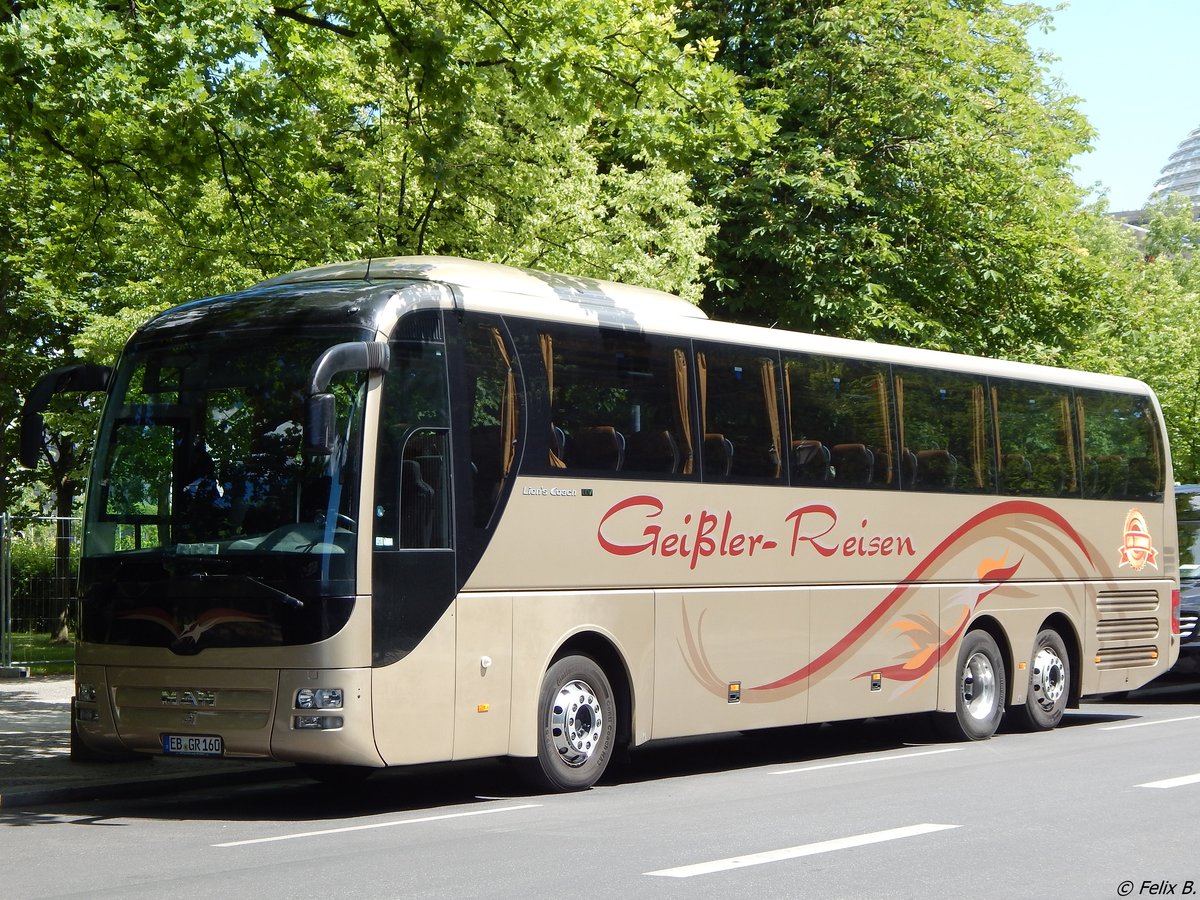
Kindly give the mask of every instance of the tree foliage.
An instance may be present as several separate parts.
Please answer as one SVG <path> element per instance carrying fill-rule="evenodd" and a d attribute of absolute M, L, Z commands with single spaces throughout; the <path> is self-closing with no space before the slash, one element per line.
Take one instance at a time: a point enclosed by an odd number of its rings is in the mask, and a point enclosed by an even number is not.
<path fill-rule="evenodd" d="M 1046 15 L 1037 7 L 994 0 L 867 0 L 786 0 L 765 5 L 745 0 L 698 0 L 688 20 L 694 35 L 713 33 L 723 40 L 718 60 L 747 80 L 747 103 L 778 118 L 775 140 L 711 188 L 720 205 L 720 232 L 715 253 L 717 275 L 708 302 L 736 317 L 849 336 L 883 338 L 959 350 L 1011 355 L 1070 339 L 1081 298 L 1071 289 L 1076 266 L 1071 225 L 1079 197 L 1066 168 L 1069 158 L 1084 148 L 1091 132 L 1072 102 L 1048 83 L 1044 62 L 1030 47 L 1025 34 Z"/>
<path fill-rule="evenodd" d="M 676 35 L 671 8 L 661 0 L 567 0 L 495 4 L 482 0 L 317 0 L 275 4 L 261 0 L 157 0 L 145 3 L 107 3 L 100 0 L 41 0 L 0 10 L 0 182 L 7 206 L 0 227 L 0 308 L 6 322 L 1 403 L 6 459 L 13 455 L 17 406 L 38 373 L 75 356 L 110 361 L 134 323 L 167 304 L 248 285 L 267 275 L 335 259 L 416 253 L 447 253 L 629 280 L 696 297 L 712 217 L 692 193 L 691 173 L 747 151 L 768 128 L 740 104 L 734 78 Z M 46 449 L 62 489 L 78 468 L 66 446 Z"/>
<path fill-rule="evenodd" d="M 1171 445 L 1176 481 L 1200 482 L 1200 360 L 1195 341 L 1196 311 L 1200 304 L 1200 263 L 1193 251 L 1200 243 L 1200 224 L 1195 219 L 1190 201 L 1179 194 L 1152 203 L 1144 236 L 1098 214 L 1089 219 L 1080 236 L 1085 265 L 1093 270 L 1092 283 L 1098 287 L 1085 338 L 1066 361 L 1082 368 L 1139 378 L 1154 387 L 1163 409 Z"/>
<path fill-rule="evenodd" d="M 1026 38 L 1051 15 L 1038 5 L 997 0 L 686 0 L 678 10 L 664 0 L 221 0 L 12 0 L 0 4 L 0 396 L 4 458 L 14 459 L 19 404 L 41 372 L 78 358 L 109 363 L 135 325 L 166 305 L 237 288 L 297 266 L 372 255 L 447 253 L 623 280 L 680 293 L 731 319 L 1119 371 L 1147 379 L 1161 394 L 1182 469 L 1195 478 L 1200 461 L 1200 368 L 1188 338 L 1197 289 L 1194 225 L 1170 201 L 1154 212 L 1146 245 L 1139 247 L 1097 210 L 1081 208 L 1068 163 L 1090 141 L 1090 128 Z M 70 397 L 50 417 L 57 440 L 46 447 L 57 507 L 69 510 L 94 412 Z M 26 497 L 30 476 L 0 468 L 0 508 Z"/>

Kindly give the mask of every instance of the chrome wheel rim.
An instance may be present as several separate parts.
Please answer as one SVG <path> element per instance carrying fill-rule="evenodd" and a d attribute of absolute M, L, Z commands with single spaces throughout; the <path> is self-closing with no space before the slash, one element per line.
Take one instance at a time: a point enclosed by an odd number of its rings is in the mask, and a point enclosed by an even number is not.
<path fill-rule="evenodd" d="M 963 705 L 968 715 L 974 720 L 981 721 L 988 719 L 994 711 L 996 703 L 996 681 L 994 669 L 988 657 L 979 651 L 969 657 L 964 666 L 960 686 Z"/>
<path fill-rule="evenodd" d="M 1032 663 L 1031 682 L 1031 692 L 1036 703 L 1045 711 L 1052 711 L 1065 692 L 1067 679 L 1065 665 L 1054 650 L 1047 646 L 1040 648 Z"/>
<path fill-rule="evenodd" d="M 604 722 L 600 704 L 592 688 L 581 680 L 572 680 L 561 688 L 555 698 L 550 713 L 550 727 L 555 748 L 563 762 L 574 769 L 585 764 L 600 745 L 604 726 Z"/>

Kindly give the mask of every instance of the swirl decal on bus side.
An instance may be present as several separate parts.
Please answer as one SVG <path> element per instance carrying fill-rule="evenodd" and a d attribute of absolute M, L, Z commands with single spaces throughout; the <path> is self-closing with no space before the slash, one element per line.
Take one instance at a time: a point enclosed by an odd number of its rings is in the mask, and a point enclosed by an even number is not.
<path fill-rule="evenodd" d="M 955 649 L 976 610 L 989 595 L 1011 582 L 1027 556 L 1033 556 L 1058 576 L 1080 578 L 1097 577 L 1096 551 L 1063 516 L 1043 504 L 1026 500 L 1012 500 L 999 503 L 973 516 L 951 532 L 893 588 L 862 619 L 818 656 L 779 678 L 743 689 L 741 702 L 772 702 L 807 690 L 811 679 L 822 679 L 866 639 L 890 624 L 911 646 L 887 664 L 849 677 L 855 679 L 877 674 L 886 680 L 919 684 Z M 950 558 L 968 552 L 979 542 L 1001 538 L 1012 545 L 1000 560 L 984 559 L 977 566 L 977 581 L 956 592 L 942 611 L 939 620 L 954 623 L 943 629 L 934 617 L 925 613 L 906 614 L 892 623 L 887 620 L 904 598 L 930 580 Z M 682 653 L 695 678 L 716 696 L 726 695 L 729 680 L 718 675 L 709 664 L 702 635 L 703 611 L 693 623 L 684 608 Z M 1011 554 L 1017 561 L 1006 562 Z"/>

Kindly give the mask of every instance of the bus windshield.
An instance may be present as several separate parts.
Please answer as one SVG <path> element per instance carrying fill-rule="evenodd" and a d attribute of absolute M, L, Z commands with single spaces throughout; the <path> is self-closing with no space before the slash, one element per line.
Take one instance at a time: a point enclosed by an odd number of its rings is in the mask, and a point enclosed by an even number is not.
<path fill-rule="evenodd" d="M 303 451 L 304 388 L 311 366 L 323 350 L 346 335 L 272 333 L 235 339 L 225 335 L 128 350 L 119 365 L 101 425 L 87 507 L 82 569 L 83 639 L 109 642 L 173 645 L 189 624 L 210 616 L 247 620 L 224 624 L 206 645 L 240 646 L 317 640 L 345 618 L 330 614 L 329 602 L 340 599 L 346 616 L 353 591 L 364 374 L 338 375 L 330 389 L 337 397 L 337 446 L 329 456 L 306 456 Z"/>

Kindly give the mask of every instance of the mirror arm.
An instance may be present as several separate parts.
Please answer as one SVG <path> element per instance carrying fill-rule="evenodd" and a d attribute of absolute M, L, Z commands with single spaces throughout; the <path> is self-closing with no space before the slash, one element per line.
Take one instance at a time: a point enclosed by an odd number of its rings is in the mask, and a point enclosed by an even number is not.
<path fill-rule="evenodd" d="M 307 403 L 305 429 L 305 451 L 315 455 L 330 455 L 335 444 L 336 406 L 334 395 L 328 392 L 329 385 L 337 374 L 350 371 L 387 372 L 390 366 L 390 346 L 380 342 L 348 342 L 329 347 L 317 360 L 310 371 L 307 387 Z"/>
<path fill-rule="evenodd" d="M 67 392 L 106 392 L 113 371 L 112 368 L 95 364 L 77 364 L 53 370 L 40 378 L 26 399 L 22 409 L 19 458 L 23 467 L 35 470 L 43 445 L 44 429 L 44 413 L 54 395 Z"/>

